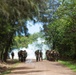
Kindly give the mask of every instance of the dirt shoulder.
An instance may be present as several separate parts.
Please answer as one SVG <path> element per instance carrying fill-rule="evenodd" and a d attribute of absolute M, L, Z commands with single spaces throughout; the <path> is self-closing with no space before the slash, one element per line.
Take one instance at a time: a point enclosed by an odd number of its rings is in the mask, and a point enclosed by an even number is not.
<path fill-rule="evenodd" d="M 58 62 L 50 62 L 46 60 L 41 61 L 39 62 L 35 62 L 35 60 L 28 60 L 24 63 L 21 63 L 16 66 L 15 67 L 11 69 L 11 73 L 9 74 L 5 74 L 8 75 L 76 75 L 76 73 L 74 72 L 70 69 L 64 66 Z"/>
<path fill-rule="evenodd" d="M 4 73 L 6 73 L 10 72 L 10 69 L 16 65 L 19 61 L 18 60 L 14 60 L 8 59 L 7 62 L 1 62 L 0 60 L 0 75 L 4 75 Z"/>

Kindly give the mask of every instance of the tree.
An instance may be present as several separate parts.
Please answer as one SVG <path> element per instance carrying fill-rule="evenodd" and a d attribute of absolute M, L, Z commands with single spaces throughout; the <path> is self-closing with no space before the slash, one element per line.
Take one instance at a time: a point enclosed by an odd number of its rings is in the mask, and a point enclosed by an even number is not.
<path fill-rule="evenodd" d="M 48 42 L 52 43 L 51 42 L 53 43 L 55 40 L 55 47 L 54 48 L 58 50 L 59 50 L 59 51 L 62 56 L 62 57 L 67 58 L 68 57 L 70 59 L 75 59 L 76 53 L 76 42 L 75 44 L 76 40 L 76 34 L 75 36 L 76 32 L 76 21 L 75 23 L 76 16 L 75 18 L 76 14 L 76 9 L 75 11 L 76 7 L 76 1 L 74 0 L 64 0 L 64 2 L 62 2 L 60 6 L 58 8 L 54 15 L 54 17 L 53 22 L 52 22 L 48 25 L 46 26 L 44 32 L 45 30 L 45 34 L 46 38 L 48 41 Z"/>
<path fill-rule="evenodd" d="M 35 41 L 37 41 L 37 38 L 40 37 L 42 38 L 42 34 L 40 33 L 35 33 L 31 35 L 29 35 L 29 37 L 22 36 L 18 37 L 19 36 L 14 37 L 15 41 L 13 46 L 11 47 L 12 49 L 15 48 L 21 48 L 26 47 L 27 48 L 29 43 L 30 44 L 31 44 Z"/>
<path fill-rule="evenodd" d="M 30 19 L 35 21 L 34 17 L 35 18 L 36 16 L 36 20 L 38 18 L 40 9 L 39 6 L 42 2 L 42 4 L 46 1 L 44 0 L 45 1 L 39 0 L 0 0 L 0 32 L 1 30 L 0 36 L 1 34 L 0 39 L 1 41 L 0 42 L 1 52 L 0 50 L 1 57 L 1 61 L 3 58 L 4 57 L 4 61 L 6 61 L 7 57 L 8 51 L 13 44 L 15 34 L 17 33 L 18 35 L 22 35 L 22 33 L 25 33 L 25 35 L 28 35 L 28 30 L 26 25 L 26 21 Z M 3 52 L 5 55 L 5 57 L 4 55 L 3 57 Z"/>

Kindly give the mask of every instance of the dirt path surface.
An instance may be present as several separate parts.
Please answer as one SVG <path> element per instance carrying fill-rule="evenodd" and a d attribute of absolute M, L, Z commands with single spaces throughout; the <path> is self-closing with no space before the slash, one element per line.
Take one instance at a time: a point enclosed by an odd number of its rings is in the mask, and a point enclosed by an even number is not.
<path fill-rule="evenodd" d="M 27 60 L 26 63 L 21 63 L 11 70 L 11 73 L 9 74 L 8 75 L 76 75 L 76 73 L 75 73 L 68 68 L 60 64 L 59 62 L 50 62 L 46 60 L 44 60 L 39 62 L 35 62 L 35 60 Z M 7 74 L 6 75 L 7 75 Z"/>

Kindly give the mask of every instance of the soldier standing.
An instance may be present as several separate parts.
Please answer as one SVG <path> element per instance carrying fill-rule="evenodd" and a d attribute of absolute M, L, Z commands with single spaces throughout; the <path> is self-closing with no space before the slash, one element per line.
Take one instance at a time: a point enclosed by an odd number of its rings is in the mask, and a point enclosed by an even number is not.
<path fill-rule="evenodd" d="M 40 57 L 39 50 L 38 50 L 36 51 L 35 52 L 36 60 L 37 62 L 40 61 Z"/>
<path fill-rule="evenodd" d="M 12 59 L 14 59 L 14 52 L 11 53 Z"/>
<path fill-rule="evenodd" d="M 26 61 L 27 53 L 25 49 L 23 52 L 23 61 Z"/>
<path fill-rule="evenodd" d="M 40 59 L 43 60 L 43 54 L 41 50 L 40 51 Z"/>

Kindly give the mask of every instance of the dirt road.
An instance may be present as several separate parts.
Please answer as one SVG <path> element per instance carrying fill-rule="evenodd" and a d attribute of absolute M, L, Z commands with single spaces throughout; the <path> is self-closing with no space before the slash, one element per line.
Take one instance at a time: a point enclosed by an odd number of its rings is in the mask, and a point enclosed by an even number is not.
<path fill-rule="evenodd" d="M 17 66 L 11 70 L 11 73 L 9 74 L 8 75 L 76 75 L 76 73 L 75 73 L 68 68 L 62 65 L 59 62 L 49 62 L 49 61 L 45 60 L 44 61 L 40 61 L 40 62 L 35 62 L 35 60 L 27 60 L 26 63 L 21 63 Z M 7 74 L 6 75 L 7 75 Z"/>

